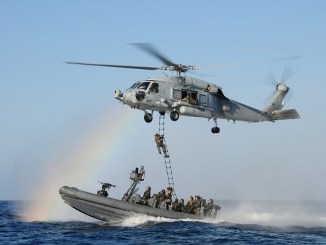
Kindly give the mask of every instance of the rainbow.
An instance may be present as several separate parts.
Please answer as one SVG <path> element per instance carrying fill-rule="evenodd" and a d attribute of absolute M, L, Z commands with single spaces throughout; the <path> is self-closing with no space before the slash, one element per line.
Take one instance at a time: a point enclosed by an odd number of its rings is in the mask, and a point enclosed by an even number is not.
<path fill-rule="evenodd" d="M 115 151 L 123 142 L 119 141 L 119 135 L 124 131 L 129 130 L 129 126 L 133 121 L 133 113 L 127 113 L 131 111 L 121 109 L 121 105 L 110 108 L 110 112 L 106 111 L 94 119 L 92 123 L 90 133 L 86 133 L 82 141 L 73 150 L 68 153 L 63 154 L 61 152 L 53 157 L 49 157 L 48 161 L 37 175 L 43 177 L 36 177 L 31 184 L 31 193 L 35 193 L 34 198 L 32 195 L 32 201 L 25 205 L 19 216 L 25 221 L 43 221 L 47 220 L 60 219 L 60 215 L 62 208 L 66 208 L 58 194 L 58 190 L 63 184 L 73 180 L 77 184 L 85 181 L 95 168 L 99 164 L 105 159 L 113 157 Z"/>

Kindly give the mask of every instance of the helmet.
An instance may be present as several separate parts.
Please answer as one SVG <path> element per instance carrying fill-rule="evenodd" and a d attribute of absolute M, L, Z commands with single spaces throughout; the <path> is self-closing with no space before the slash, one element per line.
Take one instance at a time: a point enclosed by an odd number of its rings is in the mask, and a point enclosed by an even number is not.
<path fill-rule="evenodd" d="M 209 199 L 209 203 L 213 203 L 213 200 L 211 199 Z"/>

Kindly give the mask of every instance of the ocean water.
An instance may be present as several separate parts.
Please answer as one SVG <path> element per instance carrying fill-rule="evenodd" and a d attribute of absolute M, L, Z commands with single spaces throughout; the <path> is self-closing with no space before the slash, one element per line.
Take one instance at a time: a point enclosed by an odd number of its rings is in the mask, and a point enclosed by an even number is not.
<path fill-rule="evenodd" d="M 175 220 L 138 215 L 127 219 L 120 223 L 112 224 L 93 220 L 87 221 L 70 220 L 56 221 L 44 221 L 24 222 L 17 214 L 17 202 L 9 201 L 0 201 L 0 244 L 326 244 L 326 224 L 324 219 L 325 203 L 303 203 L 296 207 L 287 203 L 274 203 L 266 206 L 266 203 L 232 202 L 221 202 L 222 207 L 227 207 L 225 211 L 220 213 L 220 218 L 206 222 L 190 220 Z M 302 211 L 304 215 L 299 214 L 295 217 L 290 218 L 291 212 L 285 210 L 289 205 L 293 207 L 293 212 Z M 276 215 L 278 210 L 280 215 Z"/>

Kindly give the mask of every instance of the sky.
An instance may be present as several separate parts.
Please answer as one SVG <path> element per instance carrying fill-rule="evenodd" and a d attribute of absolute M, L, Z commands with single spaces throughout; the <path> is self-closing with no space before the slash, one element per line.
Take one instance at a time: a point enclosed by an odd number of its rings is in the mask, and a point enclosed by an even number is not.
<path fill-rule="evenodd" d="M 186 198 L 190 195 L 197 195 L 218 200 L 291 200 L 326 201 L 325 156 L 326 123 L 324 94 L 325 86 L 326 1 L 231 1 L 81 1 L 5 1 L 0 1 L 0 135 L 0 200 L 26 200 L 42 198 L 50 201 L 62 202 L 57 190 L 65 184 L 95 193 L 100 186 L 97 181 L 110 182 L 118 186 L 110 191 L 111 196 L 120 198 L 129 185 L 129 172 L 136 167 L 145 166 L 146 180 L 139 187 L 140 193 L 150 184 L 154 193 L 168 186 L 163 157 L 157 153 L 153 135 L 158 131 L 158 113 L 154 114 L 154 120 L 149 125 L 143 121 L 143 112 L 122 105 L 112 97 L 115 89 L 125 90 L 136 81 L 165 75 L 162 71 L 131 70 L 67 65 L 64 61 L 153 66 L 163 65 L 157 60 L 129 43 L 152 43 L 165 55 L 176 63 L 201 66 L 270 59 L 301 54 L 302 59 L 254 64 L 230 68 L 202 70 L 187 74 L 220 85 L 227 97 L 262 110 L 275 87 L 265 81 L 267 74 L 271 72 L 280 79 L 284 66 L 290 66 L 295 74 L 286 82 L 292 93 L 285 105 L 287 109 L 296 108 L 301 115 L 301 120 L 257 123 L 217 121 L 221 131 L 219 135 L 210 133 L 214 122 L 201 118 L 182 117 L 176 122 L 172 122 L 167 115 L 165 133 L 171 160 L 177 195 Z"/>

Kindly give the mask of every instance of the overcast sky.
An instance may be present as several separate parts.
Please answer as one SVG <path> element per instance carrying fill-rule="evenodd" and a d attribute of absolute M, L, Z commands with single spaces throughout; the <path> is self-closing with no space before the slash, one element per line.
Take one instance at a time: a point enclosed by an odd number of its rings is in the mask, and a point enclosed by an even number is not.
<path fill-rule="evenodd" d="M 124 106 L 112 97 L 116 88 L 123 90 L 129 87 L 136 81 L 152 77 L 164 76 L 163 71 L 148 71 L 66 65 L 63 61 L 72 61 L 151 66 L 162 66 L 159 61 L 129 44 L 136 42 L 153 43 L 159 50 L 176 63 L 201 66 L 267 59 L 301 54 L 303 59 L 258 64 L 222 69 L 202 70 L 188 74 L 219 85 L 227 97 L 259 109 L 263 108 L 275 88 L 264 79 L 270 71 L 279 79 L 286 64 L 296 72 L 287 82 L 293 92 L 285 107 L 297 109 L 301 116 L 300 120 L 256 123 L 217 121 L 221 130 L 219 135 L 209 132 L 214 123 L 201 118 L 182 117 L 174 123 L 167 116 L 165 133 L 171 158 L 176 190 L 179 197 L 199 194 L 207 198 L 253 200 L 326 200 L 325 156 L 326 122 L 325 109 L 326 1 L 41 1 L 1 1 L 0 6 L 0 136 L 0 200 L 29 199 L 45 193 L 57 201 L 62 202 L 57 191 L 62 185 L 72 185 L 95 193 L 99 186 L 98 181 L 108 181 L 118 186 L 110 192 L 112 196 L 121 198 L 129 183 L 129 174 L 132 169 L 143 164 L 146 171 L 146 181 L 139 186 L 141 192 L 150 184 L 155 192 L 167 186 L 163 157 L 157 153 L 153 135 L 158 131 L 158 113 L 154 114 L 154 121 L 150 125 L 143 121 L 143 112 Z"/>

